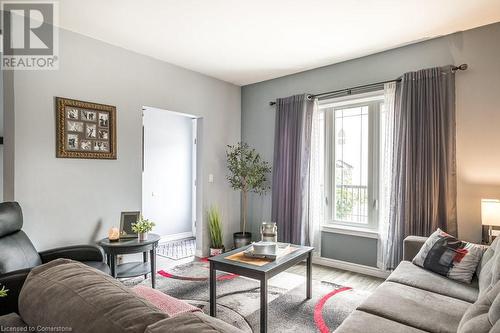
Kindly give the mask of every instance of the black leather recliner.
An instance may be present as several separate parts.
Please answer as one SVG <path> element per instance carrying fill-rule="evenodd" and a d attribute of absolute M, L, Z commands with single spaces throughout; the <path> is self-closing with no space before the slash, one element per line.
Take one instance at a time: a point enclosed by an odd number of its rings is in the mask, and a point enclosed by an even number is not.
<path fill-rule="evenodd" d="M 37 252 L 32 243 L 25 233 L 21 230 L 23 225 L 23 219 L 21 207 L 17 202 L 4 202 L 0 204 L 0 284 L 10 291 L 8 291 L 8 297 L 0 297 L 0 315 L 6 314 L 12 312 L 17 312 L 17 299 L 22 286 L 30 270 L 34 267 L 58 258 L 63 258 L 76 260 L 98 269 L 108 274 L 110 273 L 109 267 L 104 262 L 103 254 L 100 248 L 94 245 L 81 245 L 58 248 L 41 252 Z"/>

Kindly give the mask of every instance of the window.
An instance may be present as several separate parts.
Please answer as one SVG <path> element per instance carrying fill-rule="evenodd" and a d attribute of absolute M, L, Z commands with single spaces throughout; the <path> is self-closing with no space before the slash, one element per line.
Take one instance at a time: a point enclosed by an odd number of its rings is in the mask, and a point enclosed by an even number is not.
<path fill-rule="evenodd" d="M 383 107 L 383 98 L 382 91 L 366 95 L 326 101 L 320 104 L 320 110 L 324 113 L 326 134 L 325 156 L 326 192 L 326 222 L 330 224 L 375 229 L 377 225 L 378 215 L 377 206 L 379 193 L 379 175 L 380 113 Z"/>

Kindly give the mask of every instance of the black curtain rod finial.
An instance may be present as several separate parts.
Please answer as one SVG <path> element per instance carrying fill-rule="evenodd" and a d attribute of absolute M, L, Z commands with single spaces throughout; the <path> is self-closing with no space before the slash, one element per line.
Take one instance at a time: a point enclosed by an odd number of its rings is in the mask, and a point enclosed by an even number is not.
<path fill-rule="evenodd" d="M 452 69 L 453 72 L 460 70 L 467 70 L 468 68 L 468 64 L 462 64 L 458 66 L 453 66 Z"/>

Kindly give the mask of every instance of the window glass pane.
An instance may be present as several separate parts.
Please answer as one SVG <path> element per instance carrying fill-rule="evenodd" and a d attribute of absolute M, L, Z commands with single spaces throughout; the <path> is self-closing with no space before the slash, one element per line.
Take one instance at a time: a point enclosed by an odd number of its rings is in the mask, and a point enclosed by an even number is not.
<path fill-rule="evenodd" d="M 334 113 L 335 121 L 335 182 L 334 186 L 335 204 L 334 210 L 335 220 L 353 223 L 368 224 L 368 160 L 369 156 L 368 151 L 369 134 L 368 111 L 368 106 L 335 109 Z"/>

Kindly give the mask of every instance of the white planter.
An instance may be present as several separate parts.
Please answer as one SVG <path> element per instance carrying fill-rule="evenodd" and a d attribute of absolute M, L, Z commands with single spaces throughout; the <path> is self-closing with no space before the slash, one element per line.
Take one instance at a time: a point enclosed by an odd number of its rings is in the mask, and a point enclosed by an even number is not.
<path fill-rule="evenodd" d="M 208 249 L 210 250 L 209 253 L 210 257 L 217 256 L 223 254 L 224 250 L 224 248 L 219 249 L 213 248 Z"/>

